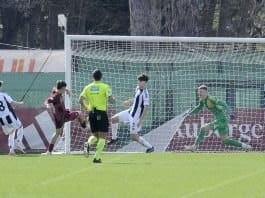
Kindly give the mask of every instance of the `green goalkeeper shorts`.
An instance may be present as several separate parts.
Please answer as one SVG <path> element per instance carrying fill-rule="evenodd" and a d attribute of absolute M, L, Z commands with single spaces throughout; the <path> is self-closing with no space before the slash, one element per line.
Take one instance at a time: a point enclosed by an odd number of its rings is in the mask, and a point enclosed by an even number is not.
<path fill-rule="evenodd" d="M 209 125 L 212 130 L 218 130 L 220 136 L 227 136 L 229 133 L 228 123 L 226 119 L 218 119 L 220 120 L 215 120 L 210 123 L 210 125 Z"/>

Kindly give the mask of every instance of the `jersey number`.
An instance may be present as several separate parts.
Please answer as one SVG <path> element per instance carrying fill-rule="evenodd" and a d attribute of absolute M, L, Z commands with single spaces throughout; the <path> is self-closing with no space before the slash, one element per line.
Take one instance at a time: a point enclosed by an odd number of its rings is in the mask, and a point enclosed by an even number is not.
<path fill-rule="evenodd" d="M 2 101 L 0 101 L 0 111 L 5 111 L 5 106 L 4 106 Z"/>

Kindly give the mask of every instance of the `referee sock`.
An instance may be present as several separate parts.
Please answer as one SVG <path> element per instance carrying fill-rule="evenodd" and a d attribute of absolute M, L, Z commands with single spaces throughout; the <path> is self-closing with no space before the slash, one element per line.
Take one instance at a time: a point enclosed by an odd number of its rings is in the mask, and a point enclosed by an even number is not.
<path fill-rule="evenodd" d="M 88 140 L 87 142 L 89 145 L 90 146 L 96 143 L 98 139 L 96 139 L 98 138 L 93 135 L 91 135 Z"/>
<path fill-rule="evenodd" d="M 139 143 L 146 147 L 146 148 L 150 148 L 153 146 L 141 136 L 139 136 Z"/>
<path fill-rule="evenodd" d="M 200 132 L 196 140 L 195 141 L 195 145 L 199 145 L 200 143 L 204 138 L 205 134 L 205 130 L 204 129 L 200 129 Z"/>
<path fill-rule="evenodd" d="M 118 123 L 114 123 L 116 124 L 111 124 L 112 132 L 112 139 L 117 139 Z"/>
<path fill-rule="evenodd" d="M 96 150 L 94 158 L 96 159 L 100 159 L 101 157 L 101 155 L 105 145 L 105 139 L 101 138 L 99 138 L 96 148 Z"/>

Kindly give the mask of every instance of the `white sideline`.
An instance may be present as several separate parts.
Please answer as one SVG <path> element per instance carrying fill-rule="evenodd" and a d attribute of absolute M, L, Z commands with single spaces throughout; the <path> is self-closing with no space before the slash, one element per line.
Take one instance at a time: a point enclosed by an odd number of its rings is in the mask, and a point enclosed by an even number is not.
<path fill-rule="evenodd" d="M 170 142 L 181 125 L 185 118 L 184 115 L 191 109 L 187 109 L 186 111 L 179 115 L 168 121 L 156 128 L 152 130 L 148 133 L 143 136 L 146 140 L 150 142 L 154 147 L 156 152 L 161 152 L 165 151 L 170 143 Z M 143 152 L 147 149 L 141 145 L 140 144 L 135 142 L 132 142 L 127 145 L 119 149 L 118 148 L 118 152 Z M 160 139 L 159 140 L 159 141 L 156 140 Z"/>

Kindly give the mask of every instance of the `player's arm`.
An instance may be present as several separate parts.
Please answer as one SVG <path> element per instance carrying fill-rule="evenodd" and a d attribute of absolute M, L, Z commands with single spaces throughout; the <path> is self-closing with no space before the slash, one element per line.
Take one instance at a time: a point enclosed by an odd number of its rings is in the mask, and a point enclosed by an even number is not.
<path fill-rule="evenodd" d="M 87 87 L 85 87 L 81 93 L 79 97 L 79 102 L 81 106 L 83 109 L 88 110 L 88 100 L 89 88 Z"/>
<path fill-rule="evenodd" d="M 116 99 L 115 98 L 112 94 L 112 90 L 110 86 L 108 85 L 107 84 L 106 91 L 106 95 L 108 98 L 108 102 L 113 103 L 115 103 Z"/>
<path fill-rule="evenodd" d="M 11 106 L 15 108 L 15 107 L 23 105 L 25 103 L 22 101 L 16 101 L 11 98 L 12 97 L 7 94 L 5 94 L 5 96 L 4 96 L 6 101 L 11 104 Z"/>
<path fill-rule="evenodd" d="M 116 99 L 114 98 L 116 97 L 110 96 L 109 95 L 108 100 L 110 103 L 115 103 Z"/>
<path fill-rule="evenodd" d="M 200 100 L 199 104 L 192 109 L 189 113 L 188 115 L 193 115 L 199 112 L 204 106 L 204 104 L 202 100 Z"/>
<path fill-rule="evenodd" d="M 80 95 L 79 100 L 79 102 L 82 108 L 87 110 L 88 109 L 87 105 L 85 101 L 86 101 L 86 98 L 84 96 Z"/>
<path fill-rule="evenodd" d="M 65 90 L 67 95 L 70 97 L 71 97 L 71 91 L 68 89 Z"/>
<path fill-rule="evenodd" d="M 49 97 L 45 102 L 45 105 L 47 109 L 51 111 L 53 114 L 55 111 L 55 107 L 54 106 L 55 100 L 54 96 Z"/>
<path fill-rule="evenodd" d="M 123 103 L 123 106 L 127 107 L 133 104 L 133 100 L 135 99 L 130 98 L 130 99 L 123 101 L 122 105 Z"/>
<path fill-rule="evenodd" d="M 25 103 L 22 101 L 14 101 L 14 99 L 11 103 L 12 106 L 15 107 L 21 106 Z"/>

